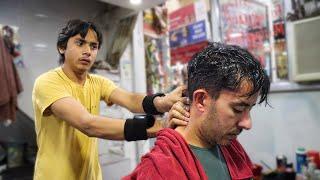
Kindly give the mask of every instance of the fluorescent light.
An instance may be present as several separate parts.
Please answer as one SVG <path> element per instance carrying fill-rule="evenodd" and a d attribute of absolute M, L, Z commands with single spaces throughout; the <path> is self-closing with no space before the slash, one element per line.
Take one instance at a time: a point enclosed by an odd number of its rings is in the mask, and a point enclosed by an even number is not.
<path fill-rule="evenodd" d="M 37 17 L 42 18 L 48 18 L 48 16 L 44 14 L 39 13 L 34 15 Z"/>
<path fill-rule="evenodd" d="M 38 43 L 34 44 L 35 49 L 36 48 L 38 48 L 42 49 L 47 48 L 47 45 L 43 43 Z"/>
<path fill-rule="evenodd" d="M 232 33 L 228 35 L 230 36 L 228 37 L 232 38 L 241 37 L 243 35 L 240 33 Z"/>
<path fill-rule="evenodd" d="M 141 4 L 141 0 L 130 0 L 130 3 L 136 5 Z"/>

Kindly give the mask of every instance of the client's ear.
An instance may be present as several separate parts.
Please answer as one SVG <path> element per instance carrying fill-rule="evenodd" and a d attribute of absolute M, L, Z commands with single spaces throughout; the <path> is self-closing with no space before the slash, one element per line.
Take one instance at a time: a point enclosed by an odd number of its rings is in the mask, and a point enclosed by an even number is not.
<path fill-rule="evenodd" d="M 193 103 L 198 110 L 202 112 L 204 112 L 206 107 L 207 107 L 207 104 L 210 97 L 207 91 L 203 89 L 197 89 L 197 90 L 193 92 Z"/>

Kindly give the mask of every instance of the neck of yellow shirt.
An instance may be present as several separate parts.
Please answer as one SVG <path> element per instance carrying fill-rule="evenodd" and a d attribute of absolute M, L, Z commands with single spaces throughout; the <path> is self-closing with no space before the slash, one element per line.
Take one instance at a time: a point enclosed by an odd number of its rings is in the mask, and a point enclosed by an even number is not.
<path fill-rule="evenodd" d="M 66 64 L 63 64 L 62 66 L 62 70 L 69 79 L 78 84 L 83 85 L 85 84 L 86 78 L 88 72 L 86 71 L 80 71 L 82 72 L 75 71 Z"/>

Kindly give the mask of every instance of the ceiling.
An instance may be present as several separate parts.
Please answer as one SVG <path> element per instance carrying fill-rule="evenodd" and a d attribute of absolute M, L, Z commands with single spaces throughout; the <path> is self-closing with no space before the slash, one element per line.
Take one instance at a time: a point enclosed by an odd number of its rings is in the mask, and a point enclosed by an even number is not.
<path fill-rule="evenodd" d="M 142 2 L 141 4 L 137 5 L 135 5 L 131 4 L 129 0 L 100 0 L 100 1 L 111 4 L 119 6 L 125 8 L 132 9 L 138 11 L 150 8 L 165 2 L 165 0 L 141 0 Z"/>

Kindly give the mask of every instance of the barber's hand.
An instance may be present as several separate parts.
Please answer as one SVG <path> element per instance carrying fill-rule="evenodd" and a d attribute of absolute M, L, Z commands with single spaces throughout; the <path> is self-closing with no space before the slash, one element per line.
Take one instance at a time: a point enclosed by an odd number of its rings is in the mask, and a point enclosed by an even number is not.
<path fill-rule="evenodd" d="M 157 132 L 163 128 L 174 128 L 178 126 L 185 126 L 188 124 L 190 116 L 190 112 L 189 114 L 190 108 L 189 103 L 187 100 L 183 102 L 179 101 L 174 104 L 170 110 L 166 119 L 167 120 L 156 120 L 153 127 L 147 129 L 147 133 L 149 138 L 151 137 L 155 137 Z"/>
<path fill-rule="evenodd" d="M 165 126 L 170 128 L 174 128 L 177 126 L 186 126 L 188 123 L 190 116 L 190 112 L 189 114 L 190 108 L 189 104 L 178 101 L 172 107 L 168 114 L 168 118 L 167 118 Z"/>
<path fill-rule="evenodd" d="M 156 135 L 161 129 L 165 128 L 165 123 L 164 125 L 165 121 L 163 120 L 155 120 L 155 122 L 153 126 L 147 129 L 147 134 L 149 138 L 157 137 L 156 136 Z"/>
<path fill-rule="evenodd" d="M 162 97 L 157 97 L 154 99 L 154 103 L 156 107 L 156 109 L 160 112 L 168 112 L 176 102 L 180 101 L 186 104 L 188 100 L 187 97 L 182 97 L 182 94 L 185 89 L 186 91 L 186 86 L 180 86 L 176 88 L 176 89 Z"/>

